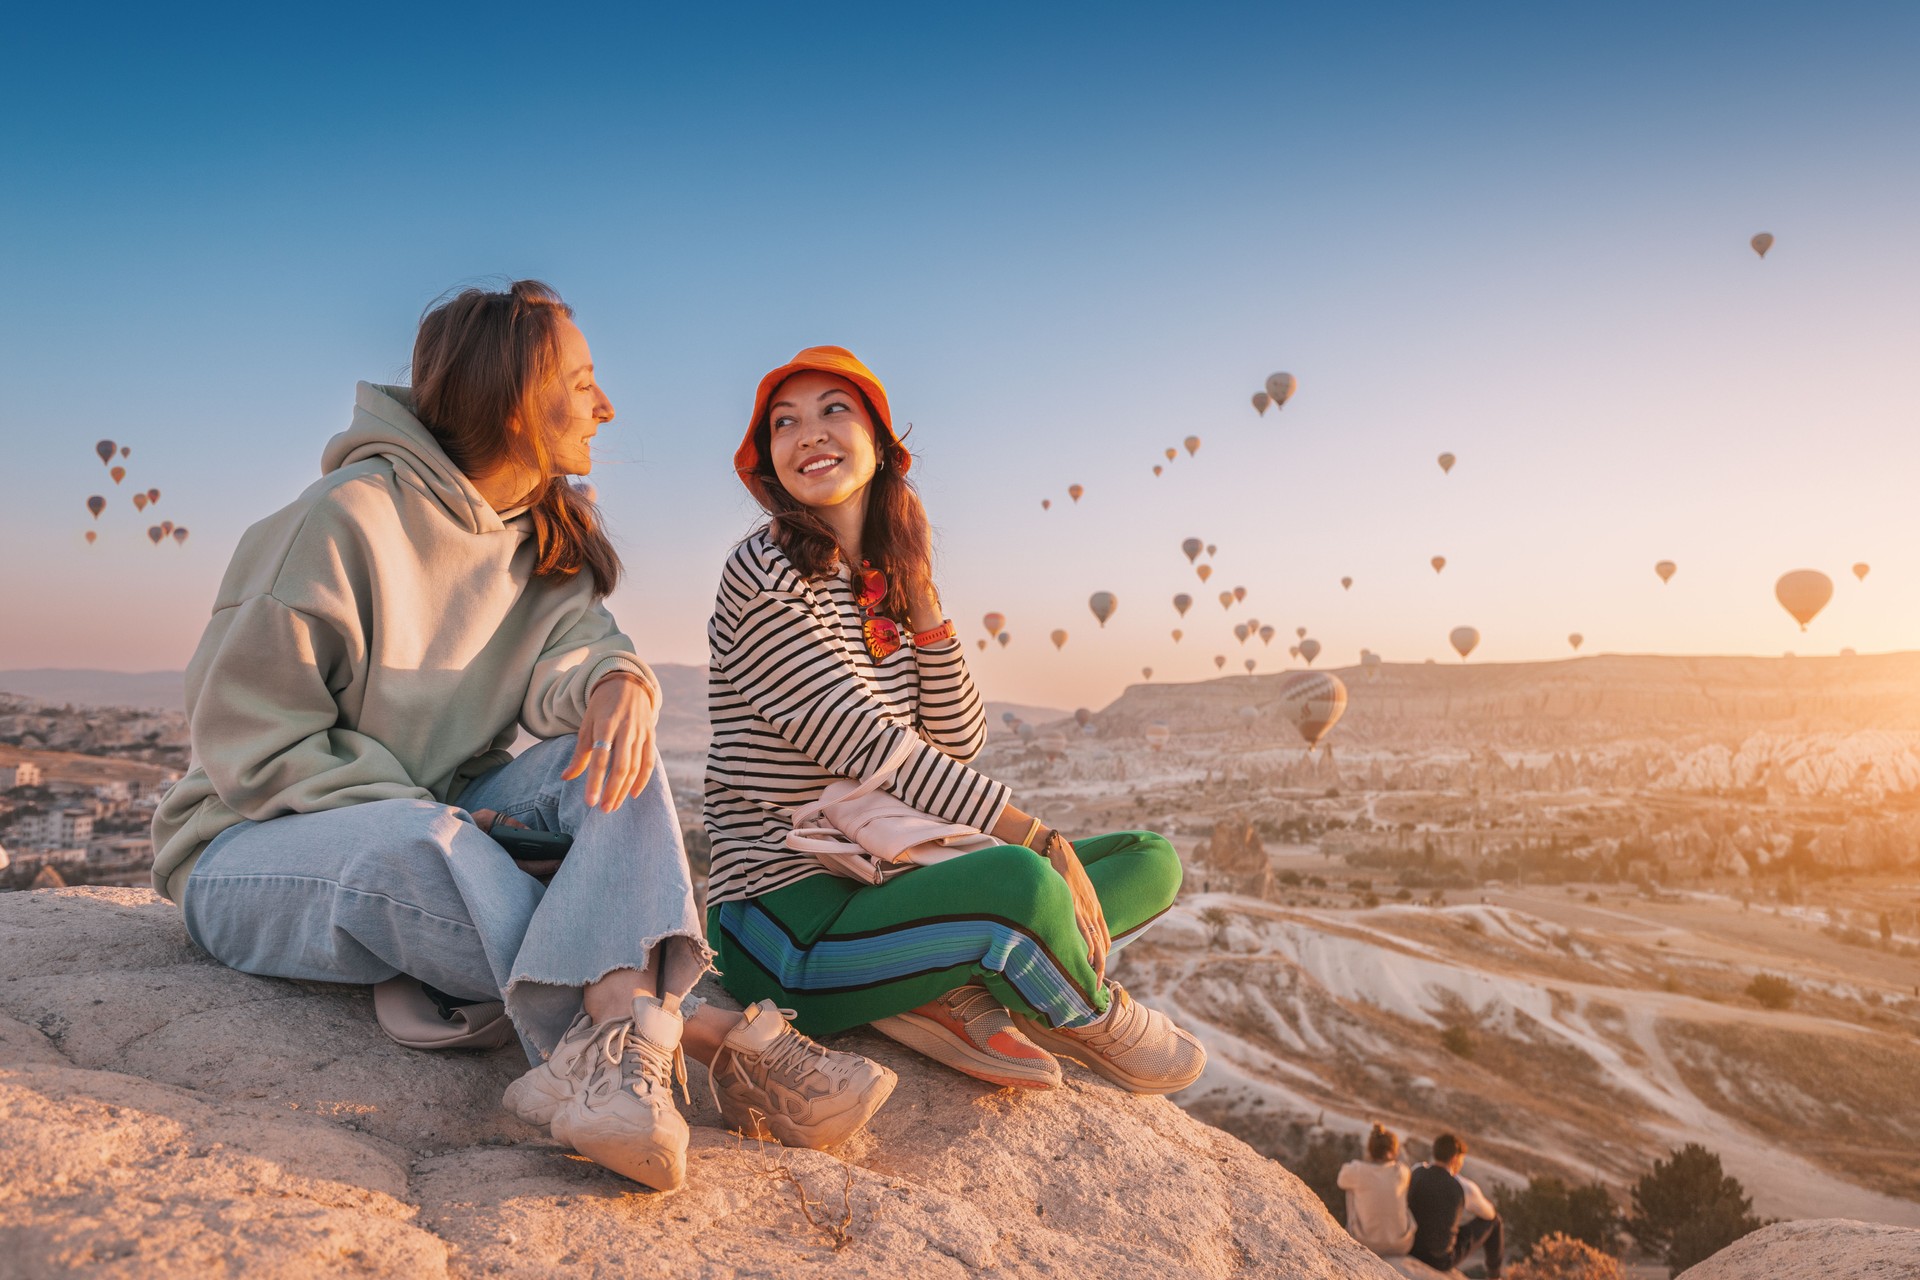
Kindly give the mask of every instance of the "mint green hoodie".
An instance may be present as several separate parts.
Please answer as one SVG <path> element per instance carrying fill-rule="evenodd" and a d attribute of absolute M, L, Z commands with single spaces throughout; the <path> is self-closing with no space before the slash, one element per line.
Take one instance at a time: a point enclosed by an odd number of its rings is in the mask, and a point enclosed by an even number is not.
<path fill-rule="evenodd" d="M 233 824 L 399 797 L 455 803 L 465 781 L 506 760 L 519 725 L 543 739 L 577 731 L 592 684 L 611 671 L 632 671 L 647 683 L 659 708 L 659 684 L 594 594 L 591 574 L 536 578 L 533 521 L 524 509 L 497 514 L 412 413 L 408 389 L 360 383 L 352 423 L 323 450 L 322 478 L 286 507 L 244 533 L 218 593 L 212 617 L 186 673 L 193 768 L 164 798 L 153 819 L 154 888 L 176 903 L 206 842 Z"/>

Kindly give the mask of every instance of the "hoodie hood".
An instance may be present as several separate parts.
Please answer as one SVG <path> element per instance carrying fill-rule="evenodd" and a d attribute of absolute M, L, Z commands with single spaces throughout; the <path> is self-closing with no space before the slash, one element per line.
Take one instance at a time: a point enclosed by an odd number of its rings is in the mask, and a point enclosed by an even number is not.
<path fill-rule="evenodd" d="M 471 533 L 501 531 L 506 521 L 526 511 L 525 506 L 497 513 L 462 471 L 452 463 L 430 431 L 413 414 L 411 388 L 358 382 L 354 413 L 347 429 L 329 439 L 321 459 L 322 475 L 371 459 L 385 459 L 398 477 L 410 479 L 416 488 L 437 503 L 454 522 Z"/>

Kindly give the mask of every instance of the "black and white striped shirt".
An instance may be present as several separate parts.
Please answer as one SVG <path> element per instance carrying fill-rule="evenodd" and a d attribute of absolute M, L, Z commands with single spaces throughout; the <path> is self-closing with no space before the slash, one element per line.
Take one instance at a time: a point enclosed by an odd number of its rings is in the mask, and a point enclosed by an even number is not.
<path fill-rule="evenodd" d="M 710 626 L 709 704 L 712 733 L 705 784 L 705 825 L 713 845 L 707 903 L 754 897 L 826 871 L 813 857 L 784 848 L 792 809 L 816 799 L 835 778 L 860 778 L 886 758 L 905 735 L 919 742 L 886 789 L 926 814 L 985 830 L 995 824 L 1010 796 L 1007 787 L 966 766 L 986 742 L 986 717 L 957 640 L 919 650 L 909 644 L 877 663 L 863 642 L 862 615 L 847 576 L 805 581 L 762 528 L 735 548 L 725 565 Z"/>

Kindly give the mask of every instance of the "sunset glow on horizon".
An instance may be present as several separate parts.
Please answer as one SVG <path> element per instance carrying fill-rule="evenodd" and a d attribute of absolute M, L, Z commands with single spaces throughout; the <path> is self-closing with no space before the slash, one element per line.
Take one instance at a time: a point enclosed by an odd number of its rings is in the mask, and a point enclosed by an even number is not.
<path fill-rule="evenodd" d="M 449 285 L 496 276 L 546 279 L 573 303 L 618 416 L 600 437 L 593 482 L 630 571 L 611 608 L 649 661 L 699 663 L 722 557 L 757 519 L 728 462 L 760 375 L 810 343 L 848 345 L 885 380 L 937 533 L 939 584 L 987 697 L 1057 707 L 1106 704 L 1127 684 L 1286 670 L 1298 626 L 1325 646 L 1316 666 L 1457 659 L 1448 632 L 1477 627 L 1476 665 L 1603 653 L 1806 655 L 1920 649 L 1919 240 L 1917 236 L 1920 12 L 1845 6 L 1808 19 L 1634 13 L 1541 14 L 1117 14 L 1096 28 L 1050 17 L 900 16 L 835 23 L 769 9 L 746 44 L 731 24 L 695 15 L 598 22 L 592 45 L 636 54 L 616 74 L 467 80 L 474 66 L 511 66 L 538 33 L 530 18 L 433 38 L 397 19 L 372 43 L 343 26 L 248 72 L 245 44 L 289 32 L 42 32 L 62 56 L 6 55 L 16 194 L 0 215 L 23 255 L 0 327 L 0 433 L 11 478 L 0 667 L 183 668 L 238 536 L 312 483 L 324 441 L 347 424 L 355 381 L 401 381 L 419 312 Z M 1805 567 L 1832 578 L 1834 597 L 1804 632 L 1773 598 L 1778 576 Z M 1257 415 L 1248 398 L 1280 369 L 1300 379 L 1286 407 Z M 1219 547 L 1204 584 L 1178 546 L 1189 535 Z M 117 486 L 92 448 L 103 437 L 132 446 Z M 1011 644 L 976 648 L 988 610 L 1005 613 Z M 52 107 L 83 62 L 97 96 Z M 1231 634 L 1249 616 L 1278 629 L 1270 645 Z M 185 544 L 146 538 L 159 518 L 191 528 Z M 1104 628 L 1087 608 L 1096 590 L 1119 598 Z M 421 65 L 395 66 L 392 48 L 435 49 Z"/>

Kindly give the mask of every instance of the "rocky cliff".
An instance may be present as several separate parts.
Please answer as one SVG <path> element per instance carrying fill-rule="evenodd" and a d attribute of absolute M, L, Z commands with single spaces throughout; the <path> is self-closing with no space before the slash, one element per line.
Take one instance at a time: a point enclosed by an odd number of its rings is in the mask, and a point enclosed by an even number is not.
<path fill-rule="evenodd" d="M 874 1036 L 852 1041 L 901 1072 L 901 1086 L 868 1132 L 834 1155 L 746 1143 L 720 1129 L 694 1066 L 693 1155 L 685 1191 L 651 1195 L 548 1142 L 501 1111 L 497 1096 L 521 1066 L 517 1053 L 429 1054 L 400 1049 L 379 1033 L 364 989 L 251 978 L 215 965 L 189 943 L 175 909 L 141 890 L 77 889 L 0 896 L 0 1275 L 13 1276 L 635 1276 L 929 1277 L 966 1275 L 1383 1277 L 1393 1273 L 1353 1242 L 1291 1174 L 1162 1099 L 1129 1097 L 1071 1068 L 1068 1088 L 1021 1098 L 958 1078 Z"/>

